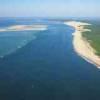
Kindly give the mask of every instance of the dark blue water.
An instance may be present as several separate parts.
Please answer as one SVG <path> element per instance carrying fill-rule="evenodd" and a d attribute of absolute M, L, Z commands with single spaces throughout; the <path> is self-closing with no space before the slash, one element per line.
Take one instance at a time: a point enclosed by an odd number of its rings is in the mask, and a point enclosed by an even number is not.
<path fill-rule="evenodd" d="M 45 31 L 40 32 L 36 35 L 36 39 L 31 41 L 26 45 L 15 52 L 4 57 L 4 58 L 0 59 L 0 100 L 99 100 L 100 98 L 100 73 L 99 71 L 94 65 L 90 64 L 84 60 L 75 53 L 73 49 L 72 40 L 72 34 L 74 31 L 74 29 L 70 27 L 64 25 L 60 23 L 58 24 L 51 23 L 49 22 L 44 22 L 49 25 L 49 29 Z"/>

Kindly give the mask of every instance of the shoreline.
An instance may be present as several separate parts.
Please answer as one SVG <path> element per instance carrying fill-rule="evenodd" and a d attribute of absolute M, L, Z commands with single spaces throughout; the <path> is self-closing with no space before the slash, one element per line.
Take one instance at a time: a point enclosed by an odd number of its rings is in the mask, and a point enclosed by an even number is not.
<path fill-rule="evenodd" d="M 85 30 L 84 26 L 91 25 L 91 24 L 81 22 L 73 21 L 68 21 L 70 22 L 65 22 L 64 24 L 72 27 L 75 28 L 75 32 L 73 34 L 73 44 L 75 52 L 84 59 L 90 63 L 94 64 L 96 67 L 100 69 L 100 57 L 95 54 L 96 52 L 91 46 L 89 42 L 88 43 L 88 39 L 87 41 L 82 35 L 82 31 L 83 32 L 89 31 L 88 32 L 92 30 L 86 29 Z"/>
<path fill-rule="evenodd" d="M 0 28 L 0 32 L 13 31 L 33 31 L 31 30 L 36 31 L 42 31 L 47 30 L 47 25 L 15 25 L 7 27 L 3 28 Z"/>

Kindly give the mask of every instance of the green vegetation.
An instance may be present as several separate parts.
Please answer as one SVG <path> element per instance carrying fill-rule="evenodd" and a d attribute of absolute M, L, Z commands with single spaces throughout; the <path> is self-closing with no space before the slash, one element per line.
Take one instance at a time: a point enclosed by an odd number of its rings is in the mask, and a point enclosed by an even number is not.
<path fill-rule="evenodd" d="M 96 54 L 100 56 L 100 20 L 96 20 L 98 21 L 89 21 L 89 23 L 93 24 L 90 26 L 85 27 L 92 30 L 90 31 L 92 32 L 84 32 L 83 36 L 88 40 L 89 40 L 90 43 L 93 48 L 97 51 Z"/>

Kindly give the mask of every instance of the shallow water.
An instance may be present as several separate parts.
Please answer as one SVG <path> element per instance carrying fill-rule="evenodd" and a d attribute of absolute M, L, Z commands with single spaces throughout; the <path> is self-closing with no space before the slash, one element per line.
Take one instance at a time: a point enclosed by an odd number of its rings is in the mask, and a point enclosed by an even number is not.
<path fill-rule="evenodd" d="M 98 69 L 93 65 L 87 62 L 80 57 L 74 52 L 72 42 L 72 34 L 74 31 L 74 29 L 68 26 L 64 25 L 63 24 L 63 23 L 56 24 L 48 22 L 44 22 L 49 25 L 49 26 L 48 30 L 40 32 L 34 35 L 37 37 L 33 39 L 21 48 L 17 50 L 17 51 L 5 56 L 5 57 L 0 59 L 0 100 L 99 100 L 100 94 L 100 73 Z"/>
<path fill-rule="evenodd" d="M 24 32 L 26 31 L 20 32 L 16 32 L 18 31 L 14 32 L 0 32 L 0 57 L 4 57 L 6 55 L 10 54 L 14 52 L 18 49 L 22 48 L 24 46 L 32 40 L 36 38 L 35 34 L 39 32 L 32 32 L 34 31 L 30 32 L 32 31 L 28 32 Z"/>

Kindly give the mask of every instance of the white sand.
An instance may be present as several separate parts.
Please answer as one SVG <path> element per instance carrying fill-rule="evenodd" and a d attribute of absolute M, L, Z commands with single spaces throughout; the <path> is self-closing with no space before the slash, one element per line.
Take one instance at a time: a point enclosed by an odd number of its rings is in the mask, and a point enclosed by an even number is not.
<path fill-rule="evenodd" d="M 65 24 L 71 26 L 75 28 L 75 32 L 73 34 L 73 45 L 75 50 L 78 54 L 79 55 L 87 61 L 97 66 L 97 68 L 100 68 L 100 57 L 95 54 L 96 52 L 90 45 L 88 41 L 84 38 L 82 36 L 82 32 L 87 31 L 92 31 L 88 29 L 83 28 L 85 27 L 84 26 L 88 25 L 92 25 L 90 24 L 81 22 L 71 21 L 69 22 L 65 22 Z"/>
<path fill-rule="evenodd" d="M 25 30 L 29 31 L 33 30 L 38 31 L 42 31 L 47 29 L 47 25 L 16 25 L 12 26 L 4 28 L 0 28 L 0 32 L 11 31 L 25 31 Z"/>

